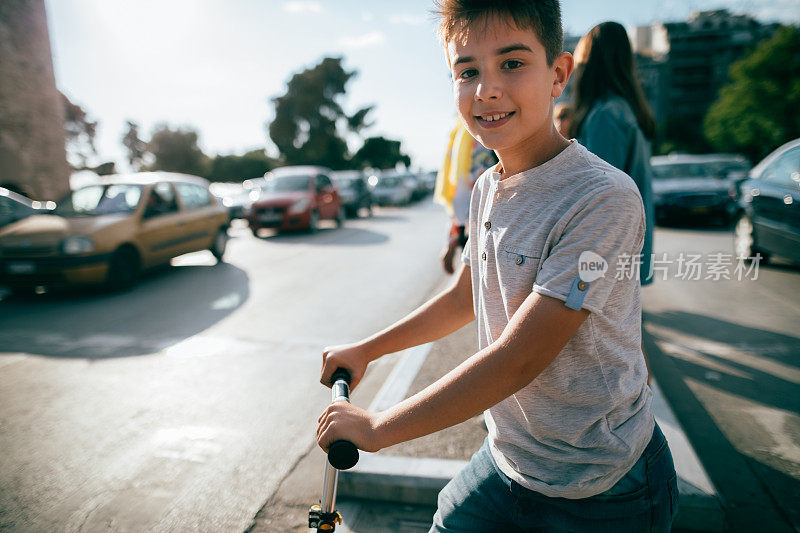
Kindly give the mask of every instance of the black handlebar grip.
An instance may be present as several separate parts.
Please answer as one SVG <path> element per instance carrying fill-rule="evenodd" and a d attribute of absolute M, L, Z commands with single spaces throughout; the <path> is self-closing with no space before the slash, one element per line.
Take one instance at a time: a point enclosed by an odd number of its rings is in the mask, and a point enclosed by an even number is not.
<path fill-rule="evenodd" d="M 349 386 L 351 379 L 350 373 L 347 369 L 343 368 L 337 368 L 334 372 L 331 378 L 331 384 L 335 383 L 337 380 L 341 379 L 345 381 Z"/>
<path fill-rule="evenodd" d="M 349 441 L 340 440 L 332 443 L 328 451 L 328 460 L 331 465 L 338 470 L 346 470 L 352 468 L 358 462 L 359 454 L 357 447 Z M 338 398 L 349 401 L 349 386 L 351 379 L 349 371 L 343 368 L 337 368 L 334 372 L 331 379 L 334 399 Z M 338 380 L 342 380 L 348 385 L 340 384 L 336 385 Z"/>
<path fill-rule="evenodd" d="M 328 460 L 331 465 L 338 470 L 346 470 L 355 466 L 359 458 L 359 452 L 355 445 L 348 441 L 340 440 L 332 443 L 328 451 Z"/>

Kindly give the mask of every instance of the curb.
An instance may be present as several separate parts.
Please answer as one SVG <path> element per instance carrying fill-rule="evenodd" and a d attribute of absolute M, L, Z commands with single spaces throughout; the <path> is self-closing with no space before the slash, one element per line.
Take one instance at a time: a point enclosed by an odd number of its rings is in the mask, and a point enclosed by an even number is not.
<path fill-rule="evenodd" d="M 339 472 L 338 496 L 364 500 L 381 501 L 399 504 L 436 506 L 438 493 L 467 463 L 461 460 L 387 456 L 381 456 L 362 452 L 359 462 L 353 469 Z"/>
<path fill-rule="evenodd" d="M 467 461 L 426 458 L 376 455 L 362 452 L 360 461 L 353 469 L 340 472 L 338 490 L 339 497 L 360 500 L 392 503 L 398 505 L 421 505 L 436 507 L 438 492 L 465 466 Z M 651 387 L 654 393 L 653 408 L 655 417 L 669 443 L 678 476 L 680 499 L 679 510 L 672 527 L 683 530 L 719 532 L 724 530 L 724 511 L 717 491 L 699 460 L 684 431 L 665 399 L 655 380 L 651 379 Z M 392 373 L 376 396 L 370 410 L 374 409 L 380 400 L 380 408 L 386 409 L 385 400 L 391 398 L 397 401 L 404 399 L 411 383 L 429 350 L 429 344 L 423 349 L 411 349 L 406 351 Z"/>

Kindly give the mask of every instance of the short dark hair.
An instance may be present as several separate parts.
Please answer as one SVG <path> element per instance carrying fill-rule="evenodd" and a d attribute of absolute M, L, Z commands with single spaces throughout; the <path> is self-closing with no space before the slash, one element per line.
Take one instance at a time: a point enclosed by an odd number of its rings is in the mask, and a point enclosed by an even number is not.
<path fill-rule="evenodd" d="M 471 25 L 479 20 L 491 17 L 503 18 L 518 28 L 531 30 L 537 35 L 545 50 L 548 64 L 552 66 L 555 59 L 563 50 L 563 33 L 559 0 L 435 0 L 435 8 L 433 12 L 440 17 L 439 35 L 444 45 L 458 36 L 466 36 Z"/>

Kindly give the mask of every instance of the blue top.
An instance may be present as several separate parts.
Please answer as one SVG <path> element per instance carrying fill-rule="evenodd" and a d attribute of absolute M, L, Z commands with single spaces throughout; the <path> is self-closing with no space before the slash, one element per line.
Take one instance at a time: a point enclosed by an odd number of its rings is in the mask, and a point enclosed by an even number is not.
<path fill-rule="evenodd" d="M 652 169 L 650 164 L 651 148 L 649 141 L 644 137 L 632 108 L 625 99 L 616 95 L 610 95 L 595 104 L 585 118 L 577 140 L 590 151 L 630 176 L 637 185 L 643 202 L 645 213 L 646 229 L 642 253 L 642 261 L 640 273 L 641 285 L 647 285 L 653 282 L 652 259 L 654 212 L 652 185 Z"/>

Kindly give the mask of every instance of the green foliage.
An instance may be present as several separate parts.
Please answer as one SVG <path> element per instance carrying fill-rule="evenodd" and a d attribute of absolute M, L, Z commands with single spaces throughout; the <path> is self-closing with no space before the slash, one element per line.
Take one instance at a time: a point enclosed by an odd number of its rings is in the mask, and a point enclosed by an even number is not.
<path fill-rule="evenodd" d="M 732 65 L 730 71 L 731 82 L 721 89 L 718 98 L 708 111 L 704 121 L 705 136 L 718 151 L 744 153 L 756 162 L 778 146 L 800 136 L 800 33 L 800 27 L 787 26 L 779 29 L 773 38 L 763 42 L 750 54 Z"/>
<path fill-rule="evenodd" d="M 98 175 L 101 176 L 111 175 L 116 173 L 116 164 L 112 161 L 108 161 L 110 162 L 105 162 L 91 169 L 93 171 Z"/>
<path fill-rule="evenodd" d="M 371 126 L 367 119 L 374 106 L 363 107 L 349 116 L 343 109 L 340 103 L 346 92 L 346 84 L 356 75 L 355 71 L 346 71 L 342 65 L 343 58 L 326 57 L 318 65 L 293 75 L 287 85 L 286 94 L 272 99 L 275 106 L 275 117 L 268 127 L 269 136 L 278 149 L 282 163 L 288 165 L 320 165 L 336 170 L 352 168 L 363 168 L 369 162 L 359 158 L 358 153 L 369 153 L 378 160 L 383 161 L 392 154 L 391 148 L 386 146 L 379 148 L 377 144 L 363 152 L 363 148 L 352 158 L 349 153 L 347 143 L 341 131 L 357 134 Z M 397 157 L 408 159 L 408 157 L 399 153 L 399 142 L 397 142 Z M 377 154 L 382 148 L 383 154 Z"/>
<path fill-rule="evenodd" d="M 218 182 L 223 181 L 238 182 L 262 176 L 277 165 L 276 161 L 267 157 L 263 150 L 253 150 L 241 156 L 233 155 L 217 155 L 211 161 L 209 170 L 205 177 L 209 180 Z"/>
<path fill-rule="evenodd" d="M 354 156 L 353 160 L 358 168 L 371 167 L 377 169 L 387 169 L 394 168 L 398 163 L 402 163 L 405 167 L 410 167 L 411 161 L 408 155 L 402 153 L 400 141 L 396 141 L 380 137 L 370 137 L 365 140 L 363 145 Z"/>
<path fill-rule="evenodd" d="M 70 160 L 70 166 L 75 170 L 86 169 L 90 157 L 98 155 L 94 143 L 98 122 L 89 120 L 87 112 L 80 106 L 71 102 L 65 94 L 61 93 L 66 137 L 66 150 Z"/>
<path fill-rule="evenodd" d="M 139 128 L 137 124 L 129 120 L 127 122 L 128 130 L 123 137 L 122 142 L 127 151 L 127 156 L 129 163 L 134 170 L 139 170 L 143 164 L 143 158 L 147 151 L 147 144 L 139 138 Z"/>
<path fill-rule="evenodd" d="M 172 130 L 166 123 L 156 127 L 151 139 L 147 146 L 147 150 L 152 153 L 155 159 L 153 163 L 146 170 L 161 170 L 184 173 L 200 176 L 205 175 L 208 167 L 208 159 L 198 146 L 198 133 L 191 129 L 182 129 Z"/>
<path fill-rule="evenodd" d="M 338 169 L 347 167 L 347 143 L 337 134 L 337 121 L 347 117 L 337 100 L 345 93 L 345 85 L 356 73 L 345 71 L 342 65 L 342 58 L 324 58 L 319 64 L 294 75 L 288 83 L 286 94 L 273 99 L 275 106 L 275 118 L 269 126 L 269 135 L 277 147 L 285 163 L 289 165 L 300 164 L 315 164 Z"/>

